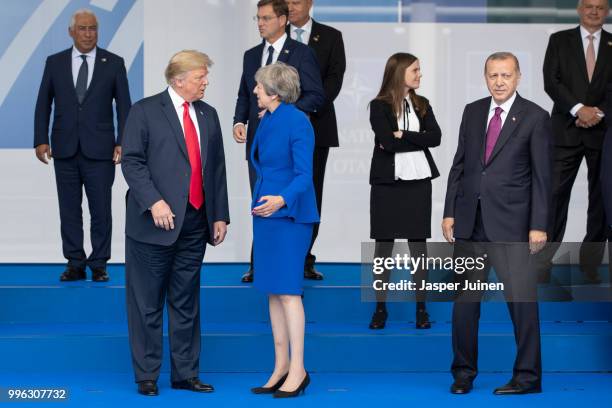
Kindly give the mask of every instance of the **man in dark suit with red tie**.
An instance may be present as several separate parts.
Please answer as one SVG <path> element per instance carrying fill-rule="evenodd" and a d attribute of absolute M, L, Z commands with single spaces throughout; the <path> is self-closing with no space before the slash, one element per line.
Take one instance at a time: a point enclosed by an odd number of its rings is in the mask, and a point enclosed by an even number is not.
<path fill-rule="evenodd" d="M 263 40 L 261 44 L 246 51 L 243 60 L 243 68 L 234 115 L 233 136 L 237 143 L 246 143 L 246 156 L 248 163 L 250 187 L 252 191 L 256 178 L 255 172 L 250 162 L 250 149 L 260 118 L 260 110 L 257 104 L 257 97 L 253 92 L 256 85 L 255 78 L 256 71 L 262 66 L 280 61 L 292 66 L 297 69 L 300 80 L 300 96 L 295 104 L 299 109 L 308 114 L 315 114 L 325 103 L 325 95 L 321 80 L 319 65 L 313 52 L 309 47 L 290 38 L 285 32 L 289 10 L 285 0 L 260 0 L 257 4 L 257 13 L 256 18 L 260 34 Z M 253 282 L 252 254 L 249 268 L 242 278 L 243 282 Z"/>
<path fill-rule="evenodd" d="M 115 172 L 115 165 L 121 161 L 121 142 L 123 129 L 131 104 L 126 72 L 123 58 L 97 47 L 98 31 L 98 22 L 94 13 L 83 8 L 74 14 L 70 24 L 69 33 L 74 42 L 74 47 L 48 57 L 39 91 L 35 112 L 34 146 L 38 159 L 46 164 L 53 156 L 59 204 L 63 255 L 68 260 L 66 269 L 60 278 L 63 282 L 85 279 L 86 265 L 92 270 L 92 280 L 98 282 L 109 281 L 106 264 L 110 257 L 112 224 L 111 205 L 111 195 Z M 86 257 L 83 245 L 82 194 L 83 186 L 87 196 L 91 218 L 91 231 L 92 253 Z M 116 138 L 113 114 L 113 101 L 115 102 L 118 128 Z M 51 134 L 49 139 L 49 127 L 52 108 L 53 118 Z"/>
<path fill-rule="evenodd" d="M 561 243 L 565 232 L 571 191 L 581 164 L 584 157 L 588 170 L 588 203 L 586 233 L 580 251 L 580 265 L 586 281 L 596 283 L 600 281 L 597 269 L 601 263 L 606 237 L 606 229 L 599 174 L 601 163 L 601 151 L 606 126 L 604 121 L 606 88 L 612 79 L 612 35 L 602 28 L 609 11 L 608 0 L 580 0 L 577 9 L 580 19 L 580 27 L 558 32 L 551 35 L 546 52 L 543 68 L 545 90 L 554 103 L 551 115 L 554 138 L 553 204 L 549 229 L 549 241 Z M 545 251 L 548 268 L 554 251 L 559 245 L 553 245 Z"/>
<path fill-rule="evenodd" d="M 507 303 L 514 328 L 517 351 L 512 378 L 509 383 L 495 390 L 496 395 L 533 393 L 541 391 L 541 362 L 539 322 L 536 295 L 537 278 L 525 265 L 531 254 L 538 252 L 546 244 L 551 192 L 552 147 L 549 114 L 537 105 L 521 97 L 516 91 L 520 78 L 519 62 L 513 54 L 503 52 L 490 55 L 485 63 L 485 78 L 491 96 L 468 104 L 465 108 L 459 132 L 458 148 L 449 174 L 442 227 L 446 241 L 455 242 L 455 252 L 464 248 L 484 248 L 486 260 L 485 268 L 457 276 L 461 283 L 487 280 L 490 266 L 494 267 L 498 277 L 504 285 Z M 451 370 L 454 378 L 451 393 L 464 394 L 470 392 L 477 373 L 478 339 L 478 324 L 482 292 L 461 292 L 454 305 L 452 319 L 453 361 Z"/>
<path fill-rule="evenodd" d="M 223 141 L 217 111 L 201 100 L 208 82 L 208 69 L 212 62 L 206 54 L 187 49 L 174 55 L 167 66 L 165 74 L 168 87 L 166 91 L 139 101 L 132 107 L 125 128 L 122 170 L 128 186 L 126 221 L 126 284 L 129 338 L 138 393 L 151 396 L 158 394 L 157 380 L 160 372 L 162 357 L 163 319 L 164 304 L 167 303 L 172 388 L 201 392 L 212 392 L 214 387 L 199 381 L 200 331 L 200 272 L 206 244 L 219 245 L 225 238 L 229 216 Z"/>
<path fill-rule="evenodd" d="M 289 24 L 286 30 L 292 39 L 307 45 L 314 51 L 318 61 L 325 95 L 325 104 L 315 112 L 311 114 L 310 118 L 315 134 L 315 148 L 313 160 L 313 178 L 319 214 L 321 214 L 323 189 L 325 172 L 330 147 L 339 147 L 337 120 L 333 102 L 339 94 L 342 86 L 346 63 L 344 45 L 341 32 L 334 28 L 320 23 L 311 18 L 309 13 L 313 4 L 313 0 L 286 0 L 289 8 Z M 304 266 L 304 277 L 308 279 L 321 280 L 324 276 L 314 268 L 316 257 L 311 251 L 317 238 L 320 224 L 315 224 L 311 242 Z"/>

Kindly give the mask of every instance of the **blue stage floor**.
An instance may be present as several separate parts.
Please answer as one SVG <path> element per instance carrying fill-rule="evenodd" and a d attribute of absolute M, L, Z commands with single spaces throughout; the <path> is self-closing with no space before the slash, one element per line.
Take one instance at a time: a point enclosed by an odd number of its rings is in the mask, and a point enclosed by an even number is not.
<path fill-rule="evenodd" d="M 447 391 L 451 380 L 449 374 L 438 373 L 353 374 L 345 373 L 312 374 L 312 382 L 305 395 L 289 400 L 275 400 L 269 395 L 254 395 L 249 392 L 250 387 L 262 384 L 267 374 L 233 373 L 229 374 L 201 373 L 201 379 L 215 385 L 216 391 L 210 395 L 170 389 L 168 375 L 162 375 L 159 382 L 160 392 L 159 397 L 145 397 L 138 394 L 131 374 L 96 374 L 86 373 L 63 375 L 0 375 L 0 383 L 3 387 L 16 386 L 66 387 L 70 391 L 68 400 L 59 404 L 29 403 L 21 402 L 14 405 L 18 407 L 60 406 L 65 407 L 150 407 L 266 407 L 273 406 L 308 407 L 368 407 L 372 408 L 393 407 L 511 407 L 515 408 L 537 407 L 541 408 L 580 407 L 609 407 L 612 400 L 612 374 L 545 374 L 543 381 L 544 392 L 540 394 L 504 397 L 492 395 L 492 390 L 508 380 L 508 374 L 483 374 L 478 377 L 473 391 L 468 395 L 452 395 Z"/>

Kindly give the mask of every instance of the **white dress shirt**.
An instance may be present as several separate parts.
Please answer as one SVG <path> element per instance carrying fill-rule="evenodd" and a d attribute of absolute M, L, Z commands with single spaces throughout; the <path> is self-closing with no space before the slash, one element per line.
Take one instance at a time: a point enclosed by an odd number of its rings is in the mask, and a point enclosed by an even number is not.
<path fill-rule="evenodd" d="M 181 128 L 183 132 L 184 137 L 185 135 L 183 120 L 183 110 L 184 112 L 183 104 L 185 101 L 170 85 L 168 88 L 168 92 L 172 101 L 173 106 L 174 106 L 180 122 Z M 189 114 L 194 125 L 197 133 L 199 146 L 201 146 L 200 131 L 198 121 L 198 116 L 194 107 L 193 103 L 189 103 Z"/>
<path fill-rule="evenodd" d="M 580 26 L 580 31 L 585 59 L 586 62 L 586 54 L 589 42 L 588 36 L 592 34 L 591 33 L 582 26 Z M 595 54 L 595 58 L 597 59 L 600 41 L 601 39 L 601 28 L 593 34 L 593 43 Z M 577 112 L 585 105 L 581 103 L 577 103 L 569 112 L 575 117 L 577 116 Z"/>
<path fill-rule="evenodd" d="M 71 61 L 73 82 L 75 87 L 77 81 L 78 73 L 83 62 L 83 60 L 80 56 L 85 54 L 87 58 L 88 67 L 88 71 L 87 88 L 90 84 L 92 79 L 95 63 L 97 46 L 95 47 L 89 52 L 84 54 L 79 51 L 73 45 L 72 50 L 72 56 Z"/>
<path fill-rule="evenodd" d="M 418 180 L 432 177 L 431 169 L 428 162 L 424 151 L 421 150 L 417 151 L 395 153 L 394 157 L 395 165 L 395 179 L 408 180 Z M 420 123 L 411 101 L 407 98 L 409 109 L 407 117 L 408 124 L 406 124 L 406 117 L 405 112 L 401 113 L 398 119 L 398 129 L 416 132 L 420 132 Z"/>
<path fill-rule="evenodd" d="M 268 51 L 270 44 L 274 49 L 273 57 L 272 59 L 272 63 L 276 62 L 287 38 L 287 34 L 283 33 L 281 37 L 272 44 L 267 41 L 265 42 L 262 57 L 261 66 L 265 65 L 268 58 Z"/>
<path fill-rule="evenodd" d="M 290 26 L 290 30 L 291 38 L 297 41 L 297 34 L 295 30 L 299 28 L 303 29 L 304 30 L 301 35 L 301 36 L 303 43 L 307 45 L 309 43 L 309 39 L 312 31 L 312 27 L 313 23 L 311 18 L 309 18 L 307 23 L 302 26 L 303 27 L 298 27 L 292 24 Z"/>
<path fill-rule="evenodd" d="M 500 105 L 496 104 L 493 98 L 491 98 L 491 102 L 488 115 L 487 122 L 487 128 L 491 120 L 495 113 L 495 108 L 499 107 L 503 110 L 501 114 L 502 128 L 504 124 L 510 110 L 516 98 L 517 93 L 515 92 L 507 101 Z M 485 131 L 486 133 L 486 128 Z"/>

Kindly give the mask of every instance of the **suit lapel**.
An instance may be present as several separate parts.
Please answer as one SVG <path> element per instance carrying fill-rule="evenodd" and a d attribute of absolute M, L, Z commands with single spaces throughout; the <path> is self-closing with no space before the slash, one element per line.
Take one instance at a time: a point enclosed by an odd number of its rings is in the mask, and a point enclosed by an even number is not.
<path fill-rule="evenodd" d="M 319 43 L 320 35 L 319 25 L 313 18 L 312 23 L 312 30 L 309 37 L 308 46 L 315 48 L 317 48 Z"/>
<path fill-rule="evenodd" d="M 97 47 L 95 61 L 94 63 L 92 79 L 86 91 L 83 101 L 83 104 L 87 100 L 93 89 L 97 84 L 100 80 L 100 78 L 106 67 L 107 60 L 106 51 Z M 88 68 L 91 69 L 91 67 Z"/>
<path fill-rule="evenodd" d="M 587 84 L 589 83 L 586 65 L 586 58 L 585 56 L 580 27 L 577 27 L 574 32 L 570 44 L 573 50 L 570 54 L 571 55 L 579 56 L 576 59 L 576 64 L 578 65 L 579 73 L 583 78 Z"/>
<path fill-rule="evenodd" d="M 73 97 L 76 104 L 78 100 L 76 93 L 75 83 L 75 79 L 72 74 L 72 48 L 70 48 L 65 51 L 64 60 L 63 64 L 65 71 L 63 71 L 67 73 L 69 79 L 68 83 L 72 85 L 70 88 L 72 91 L 71 93 Z"/>
<path fill-rule="evenodd" d="M 277 60 L 282 62 L 287 63 L 294 48 L 295 48 L 296 44 L 300 44 L 296 41 L 292 40 L 288 35 L 286 39 L 282 49 Z"/>
<path fill-rule="evenodd" d="M 606 31 L 602 30 L 600 40 L 593 77 L 591 82 L 594 82 L 601 73 L 605 66 L 610 60 L 610 54 L 612 51 L 612 36 Z"/>
<path fill-rule="evenodd" d="M 177 111 L 173 105 L 169 94 L 167 90 L 162 94 L 162 109 L 173 131 L 175 137 L 180 149 L 187 161 L 189 161 L 189 157 L 187 151 L 186 144 L 183 131 L 179 120 L 177 115 Z"/>
<path fill-rule="evenodd" d="M 203 105 L 201 101 L 194 102 L 194 107 L 198 121 L 198 125 L 200 132 L 200 151 L 201 155 L 202 169 L 205 169 L 206 163 L 207 158 L 208 146 L 210 135 L 209 127 L 210 125 L 209 115 L 206 114 Z"/>
<path fill-rule="evenodd" d="M 520 123 L 521 119 L 520 113 L 522 112 L 524 104 L 522 97 L 521 98 L 517 93 L 516 98 L 509 111 L 504 122 L 501 132 L 495 145 L 488 162 L 487 165 L 491 163 L 515 131 Z"/>
<path fill-rule="evenodd" d="M 488 116 L 491 99 L 490 97 L 483 100 L 482 104 L 477 108 L 476 116 L 474 117 L 483 118 L 482 121 L 477 121 L 476 125 L 479 127 L 475 130 L 475 134 L 481 134 L 481 139 L 480 152 L 479 156 L 483 167 L 485 166 L 484 160 L 486 144 L 486 136 L 488 125 Z"/>

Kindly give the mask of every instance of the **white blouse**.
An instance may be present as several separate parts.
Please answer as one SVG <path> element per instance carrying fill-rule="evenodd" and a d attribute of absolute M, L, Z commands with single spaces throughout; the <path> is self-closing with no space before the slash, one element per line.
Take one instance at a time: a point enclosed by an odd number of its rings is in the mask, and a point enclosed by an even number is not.
<path fill-rule="evenodd" d="M 424 151 L 421 150 L 417 151 L 395 153 L 395 179 L 408 180 L 418 180 L 432 177 L 431 170 Z M 398 129 L 419 132 L 420 128 L 419 120 L 409 97 L 404 98 L 408 104 L 408 113 L 404 109 L 398 118 Z"/>

